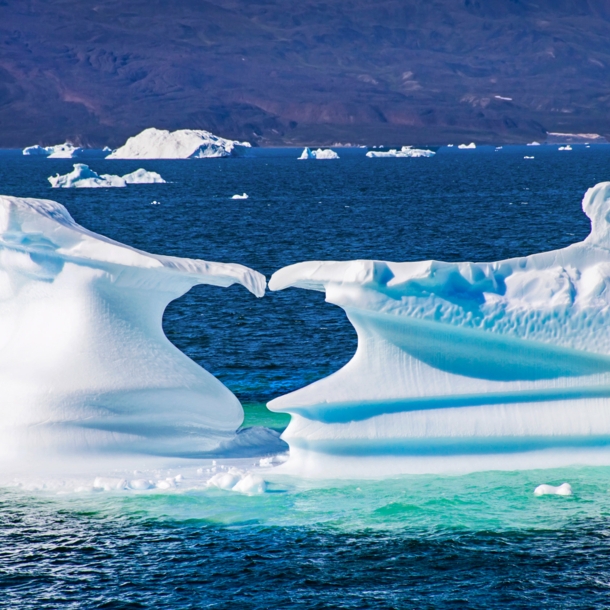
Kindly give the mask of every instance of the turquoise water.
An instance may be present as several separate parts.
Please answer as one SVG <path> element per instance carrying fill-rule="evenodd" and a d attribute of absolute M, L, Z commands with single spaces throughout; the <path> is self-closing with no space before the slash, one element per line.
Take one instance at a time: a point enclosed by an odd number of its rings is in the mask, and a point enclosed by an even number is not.
<path fill-rule="evenodd" d="M 525 608 L 596 608 L 610 605 L 610 467 L 568 469 L 477 473 L 460 476 L 404 476 L 375 481 L 310 481 L 275 475 L 272 468 L 261 470 L 269 483 L 267 494 L 250 496 L 218 490 L 191 489 L 188 478 L 171 491 L 68 493 L 6 489 L 0 491 L 0 608 Z M 534 160 L 523 160 L 526 147 L 484 148 L 472 152 L 442 151 L 433 159 L 367 160 L 363 151 L 344 151 L 339 162 L 299 163 L 297 151 L 254 151 L 252 158 L 195 162 L 165 161 L 135 162 L 87 160 L 97 173 L 125 174 L 141 166 L 160 173 L 170 184 L 117 189 L 50 190 L 45 177 L 71 170 L 70 160 L 27 159 L 14 152 L 0 152 L 0 191 L 6 194 L 52 198 L 65 205 L 80 224 L 105 235 L 152 252 L 244 263 L 267 274 L 299 260 L 369 258 L 388 260 L 496 260 L 564 246 L 586 237 L 589 227 L 579 203 L 586 188 L 610 176 L 610 146 L 558 153 L 555 147 L 537 147 Z M 349 360 L 357 345 L 354 331 L 340 310 L 325 303 L 323 295 L 301 290 L 272 293 L 257 301 L 237 286 L 224 290 L 202 285 L 169 306 L 164 319 L 165 332 L 179 348 L 222 380 L 245 403 L 245 425 L 284 429 L 288 417 L 267 412 L 264 402 L 332 373 Z M 557 485 L 567 481 L 574 489 L 573 497 L 533 496 L 540 483 Z M 230 200 L 231 195 L 246 191 L 249 200 Z"/>

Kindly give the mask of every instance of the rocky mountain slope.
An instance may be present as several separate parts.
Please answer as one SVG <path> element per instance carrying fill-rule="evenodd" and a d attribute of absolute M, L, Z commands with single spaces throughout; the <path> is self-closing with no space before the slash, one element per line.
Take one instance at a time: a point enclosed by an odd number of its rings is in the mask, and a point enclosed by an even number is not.
<path fill-rule="evenodd" d="M 610 133 L 610 0 L 248 0 L 0 0 L 0 147 L 55 143 L 68 138 L 79 144 L 116 146 L 145 127 L 208 129 L 220 135 L 261 144 L 325 144 L 343 142 L 390 145 L 463 141 L 514 142 L 545 138 L 545 131 Z"/>

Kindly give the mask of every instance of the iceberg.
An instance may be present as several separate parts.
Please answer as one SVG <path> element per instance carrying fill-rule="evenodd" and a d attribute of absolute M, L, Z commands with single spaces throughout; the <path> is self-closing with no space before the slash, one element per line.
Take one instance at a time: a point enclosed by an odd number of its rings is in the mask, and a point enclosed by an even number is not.
<path fill-rule="evenodd" d="M 251 147 L 249 142 L 240 142 L 220 137 L 204 130 L 197 130 L 185 129 L 172 132 L 149 127 L 137 135 L 129 138 L 125 144 L 108 155 L 105 159 L 182 159 L 205 158 L 217 158 L 235 156 L 245 148 Z"/>
<path fill-rule="evenodd" d="M 26 156 L 45 156 L 48 158 L 74 158 L 80 155 L 83 151 L 82 147 L 77 147 L 67 142 L 66 143 L 52 146 L 44 147 L 37 145 L 24 148 L 22 154 Z"/>
<path fill-rule="evenodd" d="M 569 144 L 564 146 L 559 146 L 558 150 L 561 151 L 570 151 L 574 150 L 572 148 Z"/>
<path fill-rule="evenodd" d="M 462 144 L 458 145 L 458 149 L 476 149 L 476 144 L 473 142 L 469 143 L 471 144 Z"/>
<path fill-rule="evenodd" d="M 61 204 L 48 200 L 0 196 L 0 384 L 3 390 L 0 411 L 0 469 L 45 468 L 54 462 L 72 464 L 119 456 L 196 457 L 222 447 L 229 447 L 239 439 L 235 432 L 244 418 L 240 402 L 223 384 L 172 345 L 163 333 L 162 318 L 166 305 L 198 284 L 225 287 L 238 283 L 260 298 L 265 293 L 265 276 L 239 264 L 211 262 L 150 254 L 98 235 L 78 225 Z"/>
<path fill-rule="evenodd" d="M 435 155 L 435 152 L 427 149 L 415 149 L 410 146 L 403 146 L 400 150 L 392 149 L 388 151 L 367 151 L 366 156 L 370 158 L 408 158 L 431 157 Z"/>
<path fill-rule="evenodd" d="M 325 292 L 327 302 L 343 307 L 358 336 L 358 349 L 350 362 L 330 376 L 268 403 L 269 410 L 291 414 L 291 422 L 282 437 L 290 446 L 291 468 L 314 474 L 330 474 L 335 463 L 354 473 L 464 471 L 497 468 L 534 468 L 586 463 L 610 464 L 610 181 L 587 190 L 582 208 L 591 221 L 591 233 L 584 241 L 559 250 L 490 263 L 424 261 L 400 263 L 366 260 L 343 262 L 303 262 L 278 270 L 268 283 L 271 291 L 294 287 Z M 363 456 L 376 457 L 367 472 Z"/>
<path fill-rule="evenodd" d="M 238 200 L 244 199 L 243 200 L 250 198 L 249 197 L 246 192 L 242 194 L 236 194 L 231 197 L 231 199 Z"/>
<path fill-rule="evenodd" d="M 319 148 L 316 150 L 312 150 L 306 147 L 298 159 L 301 160 L 313 159 L 322 160 L 339 159 L 338 154 L 334 151 L 330 149 L 323 149 Z"/>
<path fill-rule="evenodd" d="M 84 164 L 74 164 L 72 172 L 64 175 L 57 175 L 49 177 L 48 180 L 53 188 L 94 188 L 125 187 L 130 184 L 138 184 L 167 183 L 157 172 L 150 172 L 143 169 L 139 169 L 131 173 L 121 176 L 106 174 L 99 175 Z"/>
<path fill-rule="evenodd" d="M 568 483 L 564 483 L 558 486 L 554 486 L 546 484 L 542 484 L 536 487 L 533 494 L 537 496 L 548 495 L 570 496 L 573 495 L 572 486 Z"/>

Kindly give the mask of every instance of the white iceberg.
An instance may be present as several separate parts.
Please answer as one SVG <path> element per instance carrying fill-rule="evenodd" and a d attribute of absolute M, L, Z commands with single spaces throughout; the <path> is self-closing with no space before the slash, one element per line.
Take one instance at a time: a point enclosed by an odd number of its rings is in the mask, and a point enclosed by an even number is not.
<path fill-rule="evenodd" d="M 533 156 L 526 156 L 528 155 L 524 156 L 524 159 L 530 160 L 536 158 Z"/>
<path fill-rule="evenodd" d="M 570 151 L 574 150 L 572 148 L 569 144 L 564 146 L 559 146 L 558 150 L 561 151 Z"/>
<path fill-rule="evenodd" d="M 529 143 L 528 142 L 527 146 L 538 146 L 542 145 L 540 143 L 536 141 L 533 141 Z"/>
<path fill-rule="evenodd" d="M 319 148 L 316 150 L 312 150 L 306 147 L 303 151 L 301 155 L 298 159 L 301 160 L 311 159 L 322 160 L 339 159 L 338 154 L 334 151 L 330 149 L 323 149 Z"/>
<path fill-rule="evenodd" d="M 259 475 L 233 467 L 224 472 L 217 473 L 208 480 L 207 487 L 229 491 L 233 491 L 248 495 L 261 494 L 265 492 L 267 488 L 267 483 Z"/>
<path fill-rule="evenodd" d="M 137 135 L 129 138 L 123 146 L 113 151 L 106 159 L 182 159 L 205 158 L 216 158 L 233 156 L 239 153 L 241 149 L 252 147 L 248 142 L 240 142 L 219 137 L 207 131 L 186 129 L 171 132 L 154 128 L 148 128 Z"/>
<path fill-rule="evenodd" d="M 290 446 L 292 467 L 316 473 L 330 473 L 333 462 L 352 461 L 353 475 L 366 472 L 362 456 L 380 458 L 372 472 L 395 471 L 407 472 L 541 467 L 579 463 L 610 463 L 610 181 L 589 189 L 583 198 L 583 209 L 591 221 L 591 233 L 583 242 L 555 251 L 490 263 L 450 263 L 429 261 L 398 263 L 378 261 L 303 262 L 277 271 L 268 283 L 272 291 L 292 286 L 325 292 L 327 302 L 343 307 L 358 336 L 358 347 L 353 359 L 338 372 L 309 386 L 269 402 L 270 410 L 292 414 L 291 422 L 282 437 Z"/>
<path fill-rule="evenodd" d="M 231 197 L 235 200 L 248 199 L 248 195 L 245 193 L 241 194 L 242 195 L 236 194 Z"/>
<path fill-rule="evenodd" d="M 403 146 L 400 150 L 394 149 L 385 152 L 379 151 L 367 151 L 366 156 L 370 158 L 408 158 L 431 157 L 435 155 L 435 152 L 430 150 L 413 148 L 410 146 Z"/>
<path fill-rule="evenodd" d="M 476 144 L 473 142 L 469 143 L 471 144 L 461 144 L 457 147 L 460 149 L 476 149 Z"/>
<path fill-rule="evenodd" d="M 138 184 L 167 183 L 158 173 L 147 171 L 141 168 L 131 173 L 121 176 L 106 174 L 99 175 L 84 164 L 74 164 L 72 172 L 64 175 L 57 175 L 49 177 L 48 180 L 53 188 L 96 188 L 125 187 L 130 184 Z"/>
<path fill-rule="evenodd" d="M 3 393 L 0 408 L 0 469 L 46 467 L 56 460 L 78 466 L 87 457 L 94 459 L 106 456 L 170 456 L 193 457 L 231 443 L 244 417 L 240 402 L 223 384 L 173 346 L 163 334 L 162 318 L 166 305 L 198 284 L 226 287 L 238 282 L 259 297 L 264 295 L 265 277 L 241 265 L 149 254 L 94 233 L 78 225 L 63 206 L 53 201 L 0 196 L 0 384 Z"/>
<path fill-rule="evenodd" d="M 545 495 L 550 495 L 569 496 L 573 495 L 572 486 L 568 483 L 564 483 L 558 486 L 554 486 L 546 484 L 542 484 L 536 487 L 534 491 L 534 495 L 538 496 Z"/>
<path fill-rule="evenodd" d="M 24 148 L 22 154 L 26 156 L 45 156 L 48 158 L 74 158 L 80 155 L 83 151 L 82 147 L 77 147 L 67 142 L 66 143 L 52 146 L 44 147 L 37 145 Z"/>

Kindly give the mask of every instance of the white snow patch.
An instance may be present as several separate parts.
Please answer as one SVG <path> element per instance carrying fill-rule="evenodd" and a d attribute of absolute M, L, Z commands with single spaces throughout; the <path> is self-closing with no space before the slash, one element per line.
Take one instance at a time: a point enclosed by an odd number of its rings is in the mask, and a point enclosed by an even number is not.
<path fill-rule="evenodd" d="M 193 130 L 187 129 L 171 132 L 150 127 L 139 134 L 128 139 L 126 143 L 105 158 L 110 159 L 183 159 L 228 157 L 236 155 L 241 148 L 248 148 L 252 146 L 247 142 L 240 142 L 220 137 L 203 130 Z"/>

